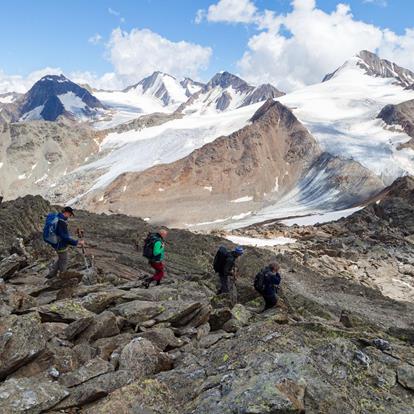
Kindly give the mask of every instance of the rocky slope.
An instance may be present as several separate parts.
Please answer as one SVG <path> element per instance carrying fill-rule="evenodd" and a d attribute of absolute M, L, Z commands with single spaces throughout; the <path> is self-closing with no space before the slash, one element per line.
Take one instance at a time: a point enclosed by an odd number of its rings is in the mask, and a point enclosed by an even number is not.
<path fill-rule="evenodd" d="M 55 122 L 38 121 L 34 122 L 7 123 L 0 126 L 0 172 L 1 176 L 0 185 L 0 194 L 7 199 L 14 198 L 23 194 L 43 194 L 55 185 L 58 179 L 84 163 L 86 158 L 97 152 L 101 135 L 86 126 L 70 122 Z"/>
<path fill-rule="evenodd" d="M 328 275 L 335 276 L 357 281 L 362 285 L 380 290 L 383 294 L 397 300 L 414 302 L 414 177 L 407 176 L 399 179 L 376 196 L 366 207 L 350 216 L 333 223 L 299 227 L 287 227 L 276 222 L 253 226 L 238 232 L 256 237 L 260 236 L 269 238 L 280 236 L 293 238 L 297 242 L 276 249 L 300 263 L 316 271 L 321 271 Z"/>
<path fill-rule="evenodd" d="M 406 148 L 410 148 L 414 149 L 414 100 L 410 100 L 396 105 L 388 105 L 383 108 L 379 114 L 378 118 L 382 119 L 385 123 L 391 127 L 402 128 L 405 133 L 412 138 L 411 140 L 406 143 L 401 144 L 400 147 L 401 149 Z"/>
<path fill-rule="evenodd" d="M 0 227 L 8 230 L 0 241 L 0 304 L 0 413 L 155 413 L 159 414 L 288 413 L 409 413 L 414 403 L 413 304 L 394 301 L 381 295 L 378 291 L 301 264 L 289 255 L 279 256 L 283 278 L 282 295 L 277 309 L 258 315 L 262 305 L 251 286 L 254 273 L 273 257 L 272 252 L 249 248 L 240 262 L 239 303 L 231 308 L 226 296 L 215 296 L 216 280 L 210 268 L 213 254 L 222 240 L 216 237 L 172 230 L 167 245 L 167 277 L 162 285 L 145 290 L 139 286 L 148 268 L 139 251 L 149 226 L 141 220 L 120 215 L 109 216 L 78 212 L 71 228 L 84 227 L 89 244 L 88 253 L 94 256 L 94 267 L 86 269 L 80 252 L 73 252 L 70 269 L 61 278 L 47 282 L 44 276 L 51 253 L 40 240 L 39 232 L 44 216 L 52 207 L 39 197 L 27 197 L 0 205 Z"/>
<path fill-rule="evenodd" d="M 193 152 L 189 156 L 170 164 L 155 166 L 143 172 L 122 174 L 104 190 L 91 193 L 79 201 L 89 209 L 105 212 L 119 212 L 146 217 L 173 225 L 183 226 L 196 223 L 222 221 L 223 217 L 242 215 L 277 201 L 294 189 L 303 178 L 304 198 L 310 193 L 315 197 L 334 191 L 342 194 L 331 201 L 340 205 L 360 201 L 369 194 L 377 192 L 382 188 L 382 183 L 357 163 L 323 154 L 315 140 L 287 107 L 270 99 L 251 118 L 251 124 L 227 137 L 221 137 Z M 211 205 L 207 213 L 204 208 L 207 204 Z"/>

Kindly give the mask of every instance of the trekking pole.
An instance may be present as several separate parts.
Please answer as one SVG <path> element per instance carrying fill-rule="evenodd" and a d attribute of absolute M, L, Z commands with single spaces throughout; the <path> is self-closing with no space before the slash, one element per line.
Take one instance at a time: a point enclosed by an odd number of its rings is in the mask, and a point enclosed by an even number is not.
<path fill-rule="evenodd" d="M 86 250 L 84 245 L 82 245 L 81 248 L 82 253 L 84 260 L 84 262 L 87 270 L 89 267 L 89 265 L 86 256 Z M 77 234 L 79 238 L 79 239 L 84 240 L 84 230 L 79 228 L 77 228 Z"/>

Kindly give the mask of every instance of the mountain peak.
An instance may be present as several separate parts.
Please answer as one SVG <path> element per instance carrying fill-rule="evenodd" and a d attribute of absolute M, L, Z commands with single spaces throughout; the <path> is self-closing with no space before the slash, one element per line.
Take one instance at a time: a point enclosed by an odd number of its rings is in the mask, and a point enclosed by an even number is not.
<path fill-rule="evenodd" d="M 212 79 L 208 83 L 206 88 L 213 88 L 219 86 L 224 89 L 229 87 L 233 87 L 237 91 L 245 90 L 247 88 L 251 88 L 247 82 L 235 75 L 229 72 L 225 71 L 224 72 L 220 72 L 214 75 Z"/>
<path fill-rule="evenodd" d="M 23 120 L 42 119 L 50 121 L 55 121 L 59 116 L 64 115 L 78 117 L 88 117 L 96 115 L 96 109 L 105 109 L 104 105 L 86 89 L 71 81 L 62 74 L 58 75 L 46 75 L 36 82 L 28 92 L 24 96 L 22 105 L 20 109 L 20 115 Z"/>
<path fill-rule="evenodd" d="M 361 68 L 368 76 L 395 79 L 395 83 L 405 88 L 409 88 L 414 86 L 414 74 L 413 72 L 394 63 L 388 60 L 380 58 L 377 54 L 367 50 L 361 50 L 354 58 L 347 61 L 342 66 L 332 73 L 329 74 L 324 77 L 323 82 L 327 81 L 337 76 L 351 66 Z"/>

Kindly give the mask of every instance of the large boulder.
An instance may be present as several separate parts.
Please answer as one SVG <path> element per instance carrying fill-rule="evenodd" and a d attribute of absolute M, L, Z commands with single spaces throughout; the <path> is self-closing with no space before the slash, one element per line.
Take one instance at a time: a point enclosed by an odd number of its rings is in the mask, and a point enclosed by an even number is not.
<path fill-rule="evenodd" d="M 146 379 L 125 386 L 115 391 L 98 403 L 93 404 L 83 411 L 84 414 L 94 414 L 99 412 L 101 414 L 111 414 L 115 413 L 120 414 L 177 414 L 182 411 L 175 408 L 177 404 L 174 400 L 173 396 L 166 384 L 160 382 L 156 379 Z"/>
<path fill-rule="evenodd" d="M 160 304 L 155 302 L 135 300 L 135 301 L 130 302 L 119 305 L 111 309 L 115 314 L 121 316 L 126 319 L 129 323 L 133 324 L 137 324 L 147 320 L 151 319 L 160 314 L 164 311 L 164 307 Z"/>
<path fill-rule="evenodd" d="M 102 338 L 114 336 L 119 334 L 120 332 L 117 319 L 113 313 L 109 311 L 105 311 L 98 315 L 95 315 L 92 321 L 86 329 L 82 332 L 80 334 L 77 339 L 78 342 L 90 342 Z"/>
<path fill-rule="evenodd" d="M 115 289 L 111 289 L 113 290 L 105 291 L 93 292 L 81 298 L 80 301 L 83 307 L 92 312 L 96 313 L 100 313 L 106 309 L 118 299 L 123 296 L 125 292 L 121 290 Z"/>
<path fill-rule="evenodd" d="M 412 391 L 414 391 L 414 366 L 413 366 L 406 363 L 397 368 L 397 374 L 398 382 L 404 387 Z"/>
<path fill-rule="evenodd" d="M 103 374 L 113 371 L 113 366 L 108 362 L 98 357 L 91 360 L 77 370 L 73 372 L 68 373 L 62 376 L 59 380 L 60 383 L 66 387 L 70 388 L 83 383 L 91 379 Z"/>
<path fill-rule="evenodd" d="M 20 379 L 9 379 L 0 385 L 0 413 L 5 414 L 19 413 L 32 414 L 38 414 L 52 408 L 67 396 L 69 393 L 66 389 L 57 383 L 49 381 L 40 381 L 37 379 L 22 378 Z"/>
<path fill-rule="evenodd" d="M 181 347 L 184 343 L 183 341 L 175 336 L 173 331 L 169 328 L 155 328 L 139 334 L 139 338 L 140 337 L 147 339 L 150 341 L 163 351 L 169 349 Z"/>
<path fill-rule="evenodd" d="M 163 371 L 168 370 L 172 368 L 172 361 L 168 354 L 163 353 L 158 347 L 148 340 L 144 338 L 135 338 L 123 348 L 120 356 L 119 365 L 119 369 L 129 371 L 133 377 L 137 379 Z"/>
<path fill-rule="evenodd" d="M 21 316 L 11 315 L 0 319 L 0 381 L 23 365 L 33 360 L 45 349 L 46 343 L 46 334 L 43 329 L 39 315 L 36 312 Z"/>
<path fill-rule="evenodd" d="M 70 299 L 65 299 L 46 305 L 34 309 L 38 311 L 42 319 L 42 322 L 65 322 L 69 323 L 74 321 L 95 315 L 85 308 L 77 301 Z"/>
<path fill-rule="evenodd" d="M 131 375 L 128 371 L 120 370 L 121 371 L 110 372 L 94 377 L 83 383 L 70 388 L 70 395 L 58 404 L 55 408 L 57 410 L 65 410 L 74 407 L 82 407 L 82 406 L 93 402 L 107 395 L 115 390 L 124 386 L 132 381 Z"/>

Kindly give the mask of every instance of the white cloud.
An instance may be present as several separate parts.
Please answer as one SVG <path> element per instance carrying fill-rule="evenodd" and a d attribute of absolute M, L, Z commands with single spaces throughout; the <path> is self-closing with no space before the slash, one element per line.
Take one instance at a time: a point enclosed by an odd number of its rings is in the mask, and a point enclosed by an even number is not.
<path fill-rule="evenodd" d="M 15 92 L 24 93 L 33 86 L 33 84 L 37 81 L 42 77 L 49 74 L 53 74 L 58 75 L 62 73 L 62 70 L 59 68 L 55 68 L 47 67 L 40 70 L 33 71 L 27 76 L 13 75 L 9 75 L 0 70 L 0 93 L 11 92 Z"/>
<path fill-rule="evenodd" d="M 103 38 L 102 37 L 99 33 L 94 34 L 96 35 L 91 36 L 88 40 L 88 42 L 95 45 L 100 43 L 101 42 Z"/>
<path fill-rule="evenodd" d="M 197 77 L 200 70 L 205 69 L 209 62 L 212 52 L 211 48 L 183 41 L 175 42 L 169 40 L 147 29 L 134 29 L 129 32 L 125 32 L 118 28 L 113 31 L 107 46 L 108 50 L 109 59 L 113 65 L 116 73 L 128 84 L 139 81 L 145 76 L 157 70 L 163 71 L 171 74 L 177 77 L 190 76 Z"/>
<path fill-rule="evenodd" d="M 45 68 L 31 73 L 27 76 L 9 75 L 0 70 L 0 93 L 13 91 L 23 93 L 27 91 L 34 83 L 47 74 L 63 74 L 76 83 L 86 84 L 99 89 L 122 89 L 135 83 L 157 70 L 166 72 L 179 78 L 186 76 L 197 78 L 201 70 L 207 68 L 212 52 L 211 48 L 184 41 L 173 42 L 147 29 L 134 29 L 129 32 L 125 32 L 118 28 L 112 32 L 109 40 L 106 44 L 107 57 L 113 65 L 113 71 L 106 73 L 101 76 L 89 71 L 65 72 L 58 68 Z M 96 34 L 87 40 L 94 45 L 103 41 L 101 34 Z"/>
<path fill-rule="evenodd" d="M 414 70 L 414 29 L 407 29 L 404 35 L 397 36 L 394 32 L 355 19 L 348 5 L 339 3 L 333 12 L 327 13 L 317 8 L 314 0 L 293 0 L 292 11 L 284 15 L 277 15 L 271 11 L 256 11 L 250 22 L 256 25 L 258 32 L 249 39 L 246 51 L 238 63 L 241 75 L 253 83 L 271 82 L 281 89 L 288 91 L 319 81 L 325 74 L 333 71 L 345 61 L 363 49 L 377 51 L 381 57 L 386 58 L 410 69 Z M 222 0 L 217 5 L 224 4 Z"/>
<path fill-rule="evenodd" d="M 210 5 L 207 11 L 202 9 L 198 10 L 196 18 L 196 23 L 200 23 L 205 17 L 208 21 L 215 22 L 244 23 L 250 23 L 256 21 L 257 7 L 249 0 L 221 0 L 216 4 Z"/>

